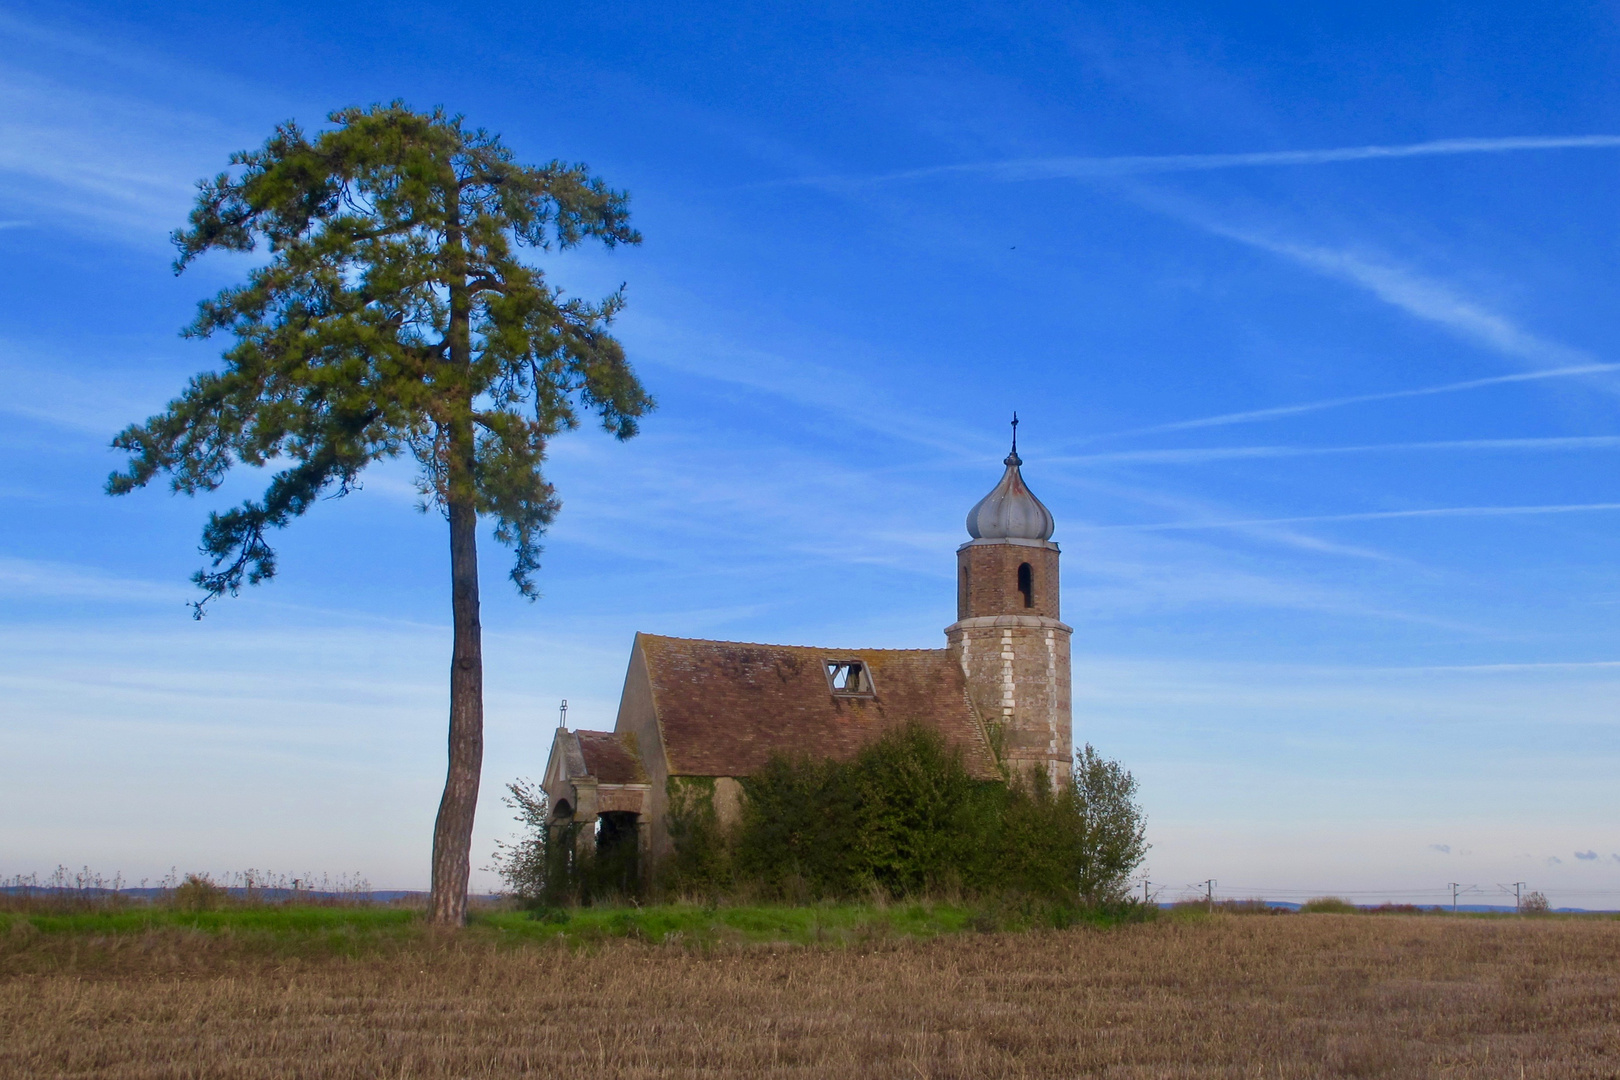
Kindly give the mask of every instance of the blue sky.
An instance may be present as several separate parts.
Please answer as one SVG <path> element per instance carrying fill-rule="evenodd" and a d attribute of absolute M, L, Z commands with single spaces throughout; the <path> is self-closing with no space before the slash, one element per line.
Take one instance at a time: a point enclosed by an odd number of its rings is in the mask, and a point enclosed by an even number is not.
<path fill-rule="evenodd" d="M 1210 876 L 1229 894 L 1438 897 L 1448 883 L 1530 882 L 1561 904 L 1620 907 L 1619 358 L 1620 28 L 1612 5 L 906 5 L 318 6 L 10 4 L 0 14 L 0 705 L 0 875 L 84 865 L 137 880 L 175 868 L 360 874 L 379 886 L 421 887 L 442 771 L 448 632 L 445 526 L 414 511 L 409 469 L 391 465 L 282 535 L 280 578 L 191 622 L 184 606 L 205 511 L 255 490 L 247 474 L 211 498 L 101 495 L 114 431 L 155 411 L 220 349 L 176 336 L 198 300 L 242 275 L 246 259 L 213 256 L 176 279 L 165 235 L 184 220 L 193 184 L 290 117 L 315 128 L 333 107 L 394 99 L 461 111 L 532 161 L 581 160 L 632 195 L 642 248 L 569 253 L 545 264 L 558 281 L 588 296 L 629 284 L 621 335 L 660 407 L 630 444 L 584 430 L 558 439 L 548 466 L 566 505 L 548 540 L 538 604 L 514 596 L 493 542 L 484 551 L 489 736 L 477 851 L 509 831 L 501 783 L 540 772 L 561 697 L 579 726 L 610 727 L 633 632 L 847 646 L 935 646 L 954 615 L 953 556 L 966 510 L 999 476 L 1009 413 L 1019 410 L 1027 480 L 1056 514 L 1074 642 L 1075 733 L 1136 772 L 1150 818 L 1151 876 L 1169 895 Z"/>

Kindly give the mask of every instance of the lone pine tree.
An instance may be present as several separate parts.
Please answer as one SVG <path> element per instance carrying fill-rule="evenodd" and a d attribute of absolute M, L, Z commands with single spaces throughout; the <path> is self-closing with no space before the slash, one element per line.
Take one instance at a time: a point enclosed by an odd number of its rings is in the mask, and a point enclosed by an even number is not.
<path fill-rule="evenodd" d="M 497 138 L 439 110 L 418 114 L 397 103 L 332 113 L 332 128 L 310 139 L 295 123 L 281 125 L 261 149 L 232 155 L 233 170 L 201 184 L 187 229 L 174 233 L 177 274 L 210 249 L 244 252 L 266 242 L 270 261 L 202 305 L 185 336 L 233 335 L 222 370 L 199 373 L 164 412 L 119 434 L 112 445 L 131 454 L 128 468 L 109 477 L 108 492 L 122 495 L 166 473 L 173 491 L 193 494 L 218 488 L 231 466 L 283 464 L 259 499 L 209 516 L 201 542 L 212 564 L 192 579 L 204 592 L 193 608 L 275 575 L 275 556 L 265 536 L 310 509 L 324 492 L 346 494 L 369 463 L 409 453 L 417 460 L 423 505 L 443 511 L 449 524 L 453 625 L 448 774 L 434 832 L 431 906 L 434 923 L 459 926 L 465 918 L 471 839 L 483 750 L 482 667 L 476 534 L 479 514 L 495 518 L 494 537 L 516 553 L 510 576 L 520 593 L 533 599 L 541 536 L 561 505 L 542 471 L 548 440 L 590 410 L 619 439 L 629 438 L 652 402 L 608 328 L 624 301 L 622 288 L 597 304 L 566 296 L 517 255 L 519 248 L 566 249 L 593 237 L 610 248 L 641 241 L 628 222 L 627 198 L 578 165 L 522 166 Z"/>

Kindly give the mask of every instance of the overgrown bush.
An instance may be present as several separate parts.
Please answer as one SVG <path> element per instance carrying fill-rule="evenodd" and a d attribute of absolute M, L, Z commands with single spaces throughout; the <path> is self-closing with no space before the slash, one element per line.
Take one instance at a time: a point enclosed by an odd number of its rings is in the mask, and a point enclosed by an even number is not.
<path fill-rule="evenodd" d="M 704 823 L 687 834 L 705 846 L 698 851 L 683 850 L 683 838 L 674 835 L 675 867 L 722 866 L 733 887 L 761 897 L 799 901 L 878 895 L 890 897 L 961 893 L 978 896 L 1016 894 L 1090 906 L 1125 902 L 1128 876 L 1140 863 L 1147 848 L 1134 778 L 1087 745 L 1067 783 L 1056 789 L 1040 771 L 1010 784 L 974 779 L 958 752 L 927 728 L 912 726 L 889 733 L 848 762 L 777 758 L 743 783 L 746 795 L 741 820 L 731 836 L 718 836 Z M 730 857 L 708 853 L 717 840 Z M 692 821 L 704 822 L 700 808 Z"/>
<path fill-rule="evenodd" d="M 1301 912 L 1314 913 L 1318 915 L 1355 915 L 1362 910 L 1347 900 L 1336 897 L 1315 897 L 1298 906 Z"/>
<path fill-rule="evenodd" d="M 1273 916 L 1294 914 L 1293 909 L 1274 905 L 1263 899 L 1254 898 L 1241 900 L 1224 900 L 1215 902 L 1214 908 L 1218 913 L 1238 915 L 1260 915 Z"/>
<path fill-rule="evenodd" d="M 1533 891 L 1523 898 L 1519 909 L 1521 914 L 1530 915 L 1547 915 L 1550 911 L 1550 903 L 1544 894 L 1538 891 Z"/>
<path fill-rule="evenodd" d="M 544 910 L 611 899 L 632 898 L 639 894 L 641 885 L 635 840 L 613 845 L 612 850 L 599 857 L 591 847 L 579 843 L 580 830 L 587 825 L 566 820 L 551 823 L 548 796 L 532 779 L 509 782 L 503 803 L 512 809 L 522 829 L 518 838 L 511 842 L 497 840 L 492 867 L 502 878 L 511 897 L 528 910 Z"/>
<path fill-rule="evenodd" d="M 988 811 L 993 812 L 998 792 L 968 774 L 958 754 L 949 752 L 937 736 L 919 727 L 894 733 L 869 746 L 851 763 L 775 757 L 759 773 L 742 781 L 745 794 L 741 822 L 732 840 L 737 879 L 756 893 L 780 899 L 801 900 L 864 895 L 876 890 L 887 896 L 915 895 L 973 884 L 981 874 Z"/>
<path fill-rule="evenodd" d="M 509 894 L 527 909 L 544 909 L 577 899 L 577 889 L 571 888 L 569 858 L 573 837 L 572 827 L 557 829 L 568 834 L 560 837 L 554 834 L 549 821 L 549 801 L 545 791 L 531 780 L 520 779 L 509 783 L 503 803 L 514 810 L 522 831 L 514 842 L 497 841 L 493 858 L 494 868 L 506 884 Z"/>
<path fill-rule="evenodd" d="M 1145 817 L 1136 800 L 1137 784 L 1133 776 L 1118 762 L 1104 758 L 1087 743 L 1076 762 L 1066 797 L 1072 799 L 1072 812 L 1080 825 L 1073 854 L 1079 877 L 1079 896 L 1090 904 L 1116 904 L 1125 899 L 1130 876 L 1146 857 Z"/>
<path fill-rule="evenodd" d="M 1353 903 L 1338 897 L 1327 896 L 1310 899 L 1300 906 L 1300 912 L 1305 913 L 1356 914 L 1360 911 Z"/>
<path fill-rule="evenodd" d="M 224 906 L 229 895 L 226 889 L 216 883 L 206 874 L 188 874 L 182 882 L 172 890 L 168 898 L 170 905 L 180 911 L 191 912 L 214 911 Z"/>
<path fill-rule="evenodd" d="M 914 726 L 894 730 L 846 762 L 776 757 L 743 783 L 741 819 L 728 829 L 718 819 L 713 778 L 672 777 L 666 788 L 670 854 L 656 870 L 655 888 L 664 895 L 706 900 L 753 899 L 800 903 L 832 899 L 942 896 L 1025 898 L 1057 913 L 1078 905 L 1092 911 L 1130 908 L 1128 878 L 1147 852 L 1143 819 L 1131 774 L 1086 745 L 1066 782 L 1055 787 L 1043 771 L 1006 783 L 976 779 L 967 770 L 961 754 L 930 729 Z M 506 801 L 523 827 L 521 839 L 497 845 L 494 862 L 513 897 L 530 909 L 554 909 L 634 890 L 625 867 L 579 849 L 576 825 L 550 823 L 545 792 L 528 780 L 509 783 Z"/>
<path fill-rule="evenodd" d="M 667 806 L 666 824 L 673 851 L 660 871 L 662 889 L 672 895 L 715 900 L 729 893 L 734 885 L 731 847 L 721 827 L 714 803 L 715 781 L 708 777 L 670 777 L 666 785 Z"/>

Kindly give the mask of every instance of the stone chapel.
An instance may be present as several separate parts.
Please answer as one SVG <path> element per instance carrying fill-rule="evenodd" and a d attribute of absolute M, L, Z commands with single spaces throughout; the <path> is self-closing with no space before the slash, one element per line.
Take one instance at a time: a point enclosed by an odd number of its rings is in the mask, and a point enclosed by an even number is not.
<path fill-rule="evenodd" d="M 734 821 L 741 807 L 743 779 L 778 754 L 847 759 L 888 729 L 913 723 L 926 725 L 962 751 L 967 768 L 979 778 L 1013 780 L 1041 769 L 1057 784 L 1067 776 L 1071 763 L 1070 627 L 1060 621 L 1059 546 L 1051 540 L 1055 519 L 1023 481 L 1015 428 L 1001 481 L 967 513 L 968 540 L 957 549 L 957 621 L 945 629 L 945 646 L 937 649 L 818 648 L 636 635 L 613 732 L 557 729 L 543 781 L 554 825 L 577 824 L 579 841 L 591 847 L 635 843 L 644 866 L 651 866 L 669 850 L 665 796 L 672 777 L 711 778 L 719 820 Z"/>

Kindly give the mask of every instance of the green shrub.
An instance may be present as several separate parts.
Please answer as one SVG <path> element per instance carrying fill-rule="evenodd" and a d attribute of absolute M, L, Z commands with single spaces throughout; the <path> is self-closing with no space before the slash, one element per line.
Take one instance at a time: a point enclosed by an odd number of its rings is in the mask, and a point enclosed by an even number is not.
<path fill-rule="evenodd" d="M 710 901 L 755 899 L 796 902 L 857 899 L 878 903 L 919 896 L 1023 898 L 1036 906 L 1017 915 L 1016 923 L 1061 925 L 1108 910 L 1111 922 L 1141 916 L 1126 895 L 1128 875 L 1141 863 L 1147 848 L 1134 778 L 1120 766 L 1085 746 L 1067 783 L 1054 787 L 1043 771 L 1009 783 L 975 779 L 960 754 L 931 729 L 909 726 L 892 731 L 847 762 L 776 757 L 743 782 L 741 818 L 732 828 L 723 827 L 715 810 L 713 778 L 674 777 L 666 784 L 669 854 L 655 871 L 657 893 Z M 516 843 L 499 843 L 494 860 L 512 895 L 529 909 L 553 909 L 636 892 L 635 865 L 579 850 L 577 823 L 550 823 L 545 793 L 530 781 L 509 783 L 507 802 L 526 832 Z M 634 852 L 621 844 L 614 849 L 626 858 Z"/>
<path fill-rule="evenodd" d="M 759 773 L 745 780 L 741 821 L 733 841 L 738 878 L 762 894 L 801 902 L 812 898 L 853 895 L 861 890 L 854 846 L 859 809 L 853 771 L 831 762 L 773 757 Z"/>
<path fill-rule="evenodd" d="M 207 874 L 188 874 L 182 882 L 174 888 L 169 897 L 169 904 L 177 910 L 185 912 L 200 912 L 217 910 L 225 906 L 228 896 L 227 890 L 213 881 Z"/>
<path fill-rule="evenodd" d="M 1254 899 L 1217 901 L 1214 906 L 1216 911 L 1226 914 L 1247 915 L 1265 915 L 1269 916 L 1293 913 L 1292 909 L 1273 905 L 1262 899 Z"/>
<path fill-rule="evenodd" d="M 842 778 L 835 786 L 835 805 L 842 807 L 851 799 L 854 811 L 847 830 L 851 855 L 849 884 L 876 889 L 895 897 L 937 892 L 959 885 L 973 876 L 974 865 L 988 837 L 993 790 L 969 774 L 960 755 L 930 729 L 912 726 L 892 733 L 863 750 L 851 767 L 831 766 L 829 771 Z"/>
<path fill-rule="evenodd" d="M 776 758 L 743 783 L 746 798 L 735 842 L 735 863 L 740 881 L 763 895 L 796 901 L 863 896 L 897 897 L 958 890 L 976 883 L 988 873 L 986 845 L 1003 788 L 976 780 L 967 772 L 959 753 L 951 751 L 935 733 L 919 726 L 896 730 L 866 748 L 852 762 Z"/>
<path fill-rule="evenodd" d="M 667 807 L 666 823 L 673 852 L 660 869 L 661 887 L 672 895 L 714 899 L 729 893 L 733 885 L 731 845 L 720 824 L 714 803 L 715 781 L 707 777 L 670 777 L 666 784 Z"/>
<path fill-rule="evenodd" d="M 1361 910 L 1345 899 L 1330 896 L 1314 898 L 1302 904 L 1299 910 L 1304 913 L 1358 914 Z"/>
<path fill-rule="evenodd" d="M 742 819 L 734 835 L 721 840 L 729 846 L 733 887 L 758 895 L 797 902 L 874 895 L 887 898 L 964 892 L 976 896 L 1016 894 L 1090 906 L 1124 902 L 1128 875 L 1141 862 L 1147 847 L 1131 774 L 1086 746 L 1068 783 L 1055 790 L 1044 773 L 1036 772 L 1014 784 L 976 780 L 967 770 L 960 754 L 929 728 L 912 726 L 892 731 L 846 763 L 777 757 L 746 781 Z M 703 864 L 710 856 L 684 850 L 676 837 L 674 866 Z M 694 828 L 693 838 L 710 835 Z"/>
<path fill-rule="evenodd" d="M 605 897 L 634 896 L 639 885 L 634 843 L 618 850 L 616 858 L 598 859 L 578 843 L 582 824 L 567 820 L 551 822 L 547 793 L 531 780 L 520 780 L 507 784 L 508 794 L 502 801 L 516 811 L 515 818 L 523 827 L 522 833 L 514 842 L 497 841 L 493 867 L 504 880 L 510 896 L 526 909 L 539 910 L 589 903 Z"/>
<path fill-rule="evenodd" d="M 548 829 L 549 807 L 546 792 L 532 781 L 520 779 L 509 783 L 502 803 L 516 811 L 515 818 L 523 827 L 523 833 L 513 842 L 497 840 L 493 859 L 495 871 L 500 874 L 510 894 L 524 907 L 533 909 L 545 907 L 549 901 L 548 884 L 553 884 L 557 875 L 551 872 L 555 849 Z"/>

